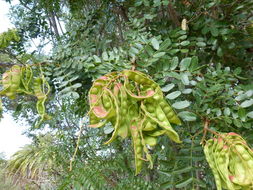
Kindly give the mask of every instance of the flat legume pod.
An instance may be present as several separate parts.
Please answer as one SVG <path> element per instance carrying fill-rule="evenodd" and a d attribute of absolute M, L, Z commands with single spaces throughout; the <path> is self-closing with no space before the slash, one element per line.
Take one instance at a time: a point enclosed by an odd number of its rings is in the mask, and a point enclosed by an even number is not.
<path fill-rule="evenodd" d="M 31 89 L 30 85 L 32 80 L 33 74 L 31 67 L 26 65 L 27 66 L 22 67 L 22 76 L 21 80 L 25 93 L 28 93 L 32 90 Z"/>
<path fill-rule="evenodd" d="M 142 155 L 143 147 L 142 145 L 140 136 L 138 130 L 138 122 L 134 120 L 138 120 L 135 117 L 131 123 L 130 129 L 132 138 L 133 148 L 134 146 L 135 162 L 135 166 L 136 168 L 135 173 L 136 175 L 140 173 L 142 166 L 143 161 L 142 159 Z"/>
<path fill-rule="evenodd" d="M 121 83 L 117 83 L 117 87 L 113 89 L 118 89 L 120 95 L 119 97 L 120 99 L 118 100 L 120 105 L 120 108 L 119 113 L 122 117 L 120 118 L 122 118 L 120 122 L 118 131 L 118 135 L 124 139 L 128 136 L 129 136 L 130 131 L 128 126 L 130 125 L 131 118 L 129 118 L 128 113 L 128 106 L 127 94 L 124 87 Z"/>
<path fill-rule="evenodd" d="M 176 113 L 173 109 L 165 99 L 163 99 L 160 101 L 160 105 L 166 116 L 169 121 L 170 122 L 175 124 L 180 125 L 182 124 L 180 119 L 178 117 Z"/>
<path fill-rule="evenodd" d="M 156 118 L 156 115 L 153 114 L 148 112 L 146 108 L 142 102 L 141 107 L 141 108 L 148 117 L 154 121 L 160 126 L 165 129 L 166 129 L 166 134 L 174 141 L 178 143 L 181 143 L 180 139 L 178 135 L 171 126 L 167 119 L 168 118 L 164 118 L 164 121 L 162 121 Z M 158 108 L 158 112 L 162 115 L 164 115 L 163 111 L 161 111 L 161 109 L 159 105 L 158 104 L 156 111 Z"/>
<path fill-rule="evenodd" d="M 105 89 L 109 94 L 113 101 L 114 107 L 115 105 L 116 121 L 114 126 L 114 130 L 112 135 L 110 139 L 106 142 L 105 143 L 105 144 L 109 144 L 110 143 L 117 137 L 119 124 L 121 119 L 121 117 L 119 113 L 120 113 L 119 110 L 118 101 L 116 97 L 114 95 L 109 89 L 105 88 Z"/>
<path fill-rule="evenodd" d="M 126 70 L 122 71 L 122 74 L 126 76 L 131 80 L 139 84 L 145 85 L 149 85 L 153 88 L 159 87 L 158 86 L 158 85 L 146 75 L 140 72 L 136 71 L 129 70 Z"/>
<path fill-rule="evenodd" d="M 168 103 L 164 102 L 162 92 L 159 86 L 145 74 L 135 71 L 126 70 L 126 71 L 110 73 L 95 80 L 89 92 L 89 97 L 90 109 L 89 113 L 90 121 L 90 127 L 96 128 L 104 126 L 108 121 L 112 124 L 114 129 L 109 140 L 105 144 L 111 143 L 118 135 L 123 139 L 131 135 L 134 147 L 136 174 L 140 173 L 143 162 L 145 161 L 149 162 L 149 167 L 153 168 L 153 163 L 151 155 L 149 152 L 148 147 L 157 145 L 157 137 L 164 134 L 170 137 L 175 142 L 181 142 L 178 135 L 171 126 L 170 122 L 180 125 L 180 121 Z"/>
<path fill-rule="evenodd" d="M 213 155 L 213 151 L 212 148 L 215 144 L 213 139 L 209 139 L 204 147 L 204 151 L 206 159 L 209 164 L 210 168 L 211 168 L 215 179 L 217 190 L 222 190 L 221 179 L 217 169 L 216 168 L 214 159 L 212 155 Z"/>
<path fill-rule="evenodd" d="M 128 95 L 135 99 L 140 100 L 152 97 L 154 94 L 155 96 L 156 91 L 152 89 L 148 89 L 145 91 L 141 91 L 141 89 L 139 89 L 139 91 L 140 95 L 137 95 L 132 92 L 129 84 L 129 81 L 126 77 L 125 81 L 124 86 Z"/>
<path fill-rule="evenodd" d="M 217 188 L 222 188 L 232 190 L 241 189 L 248 190 L 252 189 L 253 183 L 253 172 L 252 168 L 253 162 L 253 154 L 251 149 L 247 145 L 246 141 L 239 135 L 235 133 L 228 133 L 226 134 L 219 134 L 218 141 L 216 138 L 208 140 L 204 148 L 205 155 L 208 162 L 214 174 L 215 178 L 218 179 L 217 174 L 219 175 L 219 180 L 216 180 Z"/>

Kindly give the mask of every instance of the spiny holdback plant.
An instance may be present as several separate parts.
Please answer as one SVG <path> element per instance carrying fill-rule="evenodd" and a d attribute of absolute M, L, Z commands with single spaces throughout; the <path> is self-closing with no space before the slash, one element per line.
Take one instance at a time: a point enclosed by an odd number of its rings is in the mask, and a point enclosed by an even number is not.
<path fill-rule="evenodd" d="M 24 66 L 14 65 L 2 75 L 2 91 L 0 91 L 0 95 L 2 96 L 6 96 L 11 99 L 15 99 L 17 94 L 21 94 L 19 95 L 25 94 L 29 95 L 36 96 L 38 100 L 36 106 L 38 112 L 41 117 L 40 121 L 37 123 L 37 127 L 44 119 L 48 119 L 50 118 L 45 112 L 45 102 L 50 91 L 50 87 L 48 83 L 41 72 L 40 77 L 35 77 L 32 70 L 30 66 L 26 65 Z"/>
<path fill-rule="evenodd" d="M 149 153 L 148 146 L 152 147 L 156 145 L 158 136 L 167 135 L 172 140 L 177 143 L 181 143 L 177 132 L 172 128 L 171 123 L 181 126 L 181 122 L 172 108 L 164 98 L 159 85 L 152 80 L 146 75 L 140 72 L 131 70 L 125 70 L 121 72 L 114 72 L 101 77 L 95 80 L 89 92 L 90 112 L 89 110 L 90 123 L 89 127 L 98 128 L 103 126 L 107 123 L 111 123 L 114 129 L 111 138 L 104 144 L 110 144 L 118 135 L 124 139 L 129 136 L 131 136 L 134 149 L 135 158 L 136 176 L 141 170 L 143 161 L 149 161 L 149 168 L 153 167 L 152 157 Z"/>
<path fill-rule="evenodd" d="M 206 158 L 213 173 L 216 182 L 217 190 L 227 189 L 232 190 L 240 189 L 245 190 L 249 190 L 253 189 L 253 151 L 248 146 L 245 140 L 239 135 L 235 133 L 231 132 L 231 133 L 222 134 L 218 134 L 218 138 L 209 139 L 204 147 L 204 151 Z"/>

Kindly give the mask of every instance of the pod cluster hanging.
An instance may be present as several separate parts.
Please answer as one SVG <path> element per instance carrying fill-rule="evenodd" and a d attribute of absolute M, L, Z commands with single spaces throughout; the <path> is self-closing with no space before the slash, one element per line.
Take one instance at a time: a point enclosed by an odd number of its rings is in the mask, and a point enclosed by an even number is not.
<path fill-rule="evenodd" d="M 107 123 L 111 123 L 114 129 L 111 138 L 104 144 L 109 144 L 118 136 L 122 137 L 123 139 L 130 136 L 133 144 L 135 157 L 136 174 L 140 173 L 142 167 L 143 161 L 148 161 L 151 169 L 153 166 L 152 159 L 147 146 L 156 146 L 158 136 L 166 135 L 175 142 L 181 143 L 177 132 L 172 128 L 171 123 L 181 126 L 181 122 L 172 108 L 164 98 L 159 85 L 152 80 L 146 75 L 140 72 L 131 70 L 125 70 L 121 72 L 114 72 L 101 77 L 95 80 L 89 92 L 90 112 L 89 110 L 90 123 L 89 127 L 98 128 L 103 126 Z"/>
<path fill-rule="evenodd" d="M 41 77 L 35 77 L 33 74 L 31 67 L 27 65 L 25 66 L 14 65 L 2 75 L 2 90 L 0 93 L 1 96 L 6 96 L 10 98 L 11 99 L 15 99 L 17 94 L 21 94 L 19 95 L 25 94 L 35 96 L 38 98 L 36 106 L 38 112 L 41 117 L 41 119 L 37 125 L 43 120 L 45 119 L 49 119 L 49 116 L 46 114 L 45 109 L 45 102 L 50 91 L 50 87 L 48 83 L 42 74 Z"/>
<path fill-rule="evenodd" d="M 204 147 L 204 151 L 206 158 L 213 173 L 216 182 L 217 190 L 227 189 L 232 190 L 240 189 L 245 190 L 251 190 L 253 187 L 253 152 L 248 146 L 245 140 L 239 135 L 231 132 L 231 133 L 222 134 L 217 138 L 209 139 Z"/>

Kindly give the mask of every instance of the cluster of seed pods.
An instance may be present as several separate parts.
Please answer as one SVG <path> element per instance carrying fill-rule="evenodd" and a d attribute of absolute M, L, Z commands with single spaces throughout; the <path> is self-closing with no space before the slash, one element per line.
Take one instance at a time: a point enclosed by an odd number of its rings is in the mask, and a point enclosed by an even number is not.
<path fill-rule="evenodd" d="M 101 77 L 95 80 L 89 92 L 90 112 L 89 110 L 90 123 L 89 127 L 98 128 L 103 126 L 107 123 L 111 123 L 114 129 L 111 138 L 104 144 L 109 144 L 118 136 L 123 138 L 131 137 L 134 149 L 135 158 L 136 174 L 140 173 L 144 161 L 149 161 L 149 167 L 152 168 L 153 164 L 148 148 L 156 145 L 158 136 L 166 135 L 175 142 L 181 143 L 178 135 L 171 125 L 172 122 L 177 125 L 181 125 L 181 122 L 172 108 L 164 98 L 159 85 L 152 80 L 146 75 L 140 72 L 131 70 L 125 70 L 121 72 L 114 72 Z"/>
<path fill-rule="evenodd" d="M 47 98 L 47 96 L 50 90 L 50 87 L 48 83 L 44 78 L 43 76 L 41 77 L 34 77 L 32 70 L 30 66 L 24 66 L 14 65 L 2 75 L 2 90 L 0 93 L 1 96 L 6 96 L 10 98 L 11 99 L 15 99 L 17 94 L 21 94 L 19 95 L 26 94 L 36 96 L 38 100 L 36 106 L 38 112 L 41 117 L 41 119 L 39 123 L 44 119 L 49 119 L 49 116 L 46 114 L 45 109 L 45 105 L 44 105 Z"/>
<path fill-rule="evenodd" d="M 253 189 L 253 152 L 248 146 L 245 140 L 239 135 L 235 133 L 231 132 L 232 133 L 228 133 L 219 135 L 219 137 L 208 140 L 204 147 L 204 151 L 206 158 L 213 173 L 216 182 L 217 190 L 227 189 L 232 190 L 240 189 L 245 190 L 249 190 Z"/>

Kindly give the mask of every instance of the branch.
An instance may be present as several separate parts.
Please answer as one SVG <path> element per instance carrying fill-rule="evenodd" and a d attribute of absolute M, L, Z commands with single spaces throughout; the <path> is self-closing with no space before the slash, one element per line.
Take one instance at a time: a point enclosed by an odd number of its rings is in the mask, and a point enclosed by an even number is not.
<path fill-rule="evenodd" d="M 119 35 L 121 42 L 125 42 L 124 41 L 123 33 L 120 20 L 120 16 L 118 14 L 117 18 L 117 22 L 119 33 Z"/>
<path fill-rule="evenodd" d="M 200 144 L 203 144 L 205 140 L 209 125 L 210 121 L 207 119 L 205 119 L 204 124 L 203 136 Z"/>
<path fill-rule="evenodd" d="M 176 27 L 180 27 L 180 23 L 179 20 L 178 15 L 172 4 L 172 1 L 170 0 L 170 3 L 168 5 L 168 13 L 170 18 L 175 25 Z"/>
<path fill-rule="evenodd" d="M 127 22 L 129 21 L 129 19 L 127 15 L 127 9 L 123 6 L 119 6 L 119 12 L 123 19 Z"/>
<path fill-rule="evenodd" d="M 58 22 L 58 24 L 60 28 L 62 34 L 64 34 L 63 28 L 62 28 L 59 17 L 55 14 L 56 19 Z"/>
<path fill-rule="evenodd" d="M 125 6 L 120 5 L 116 5 L 114 9 L 112 11 L 122 17 L 125 22 L 129 22 L 129 19 L 127 13 L 128 12 L 127 8 L 123 7 Z"/>
<path fill-rule="evenodd" d="M 9 62 L 0 62 L 0 67 L 11 67 L 15 65 L 19 65 L 22 66 L 19 64 L 17 64 Z"/>
<path fill-rule="evenodd" d="M 22 65 L 24 64 L 17 56 L 12 53 L 11 52 L 10 50 L 6 49 L 2 50 L 0 50 L 0 53 L 6 54 L 10 56 L 10 57 L 14 59 Z"/>

